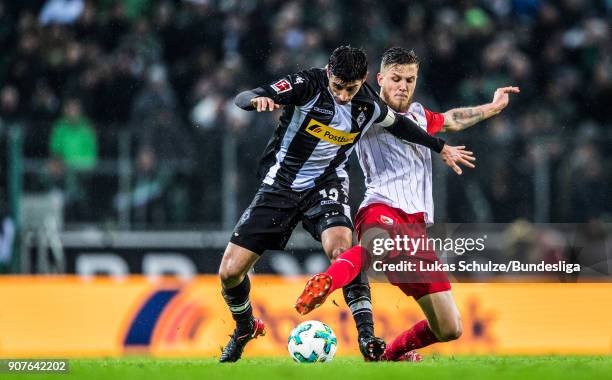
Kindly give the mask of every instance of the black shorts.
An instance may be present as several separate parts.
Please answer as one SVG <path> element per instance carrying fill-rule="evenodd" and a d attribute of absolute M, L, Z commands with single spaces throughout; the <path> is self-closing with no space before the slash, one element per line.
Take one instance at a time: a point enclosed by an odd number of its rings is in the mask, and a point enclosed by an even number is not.
<path fill-rule="evenodd" d="M 233 231 L 230 241 L 235 244 L 261 255 L 266 250 L 283 250 L 287 243 L 297 223 L 301 221 L 303 226 L 316 240 L 320 241 L 321 234 L 325 229 L 336 226 L 346 226 L 352 230 L 353 226 L 350 217 L 350 208 L 348 204 L 348 195 L 341 182 L 332 182 L 302 192 L 298 192 L 287 189 L 278 189 L 266 184 L 262 184 L 249 207 L 245 210 Z"/>

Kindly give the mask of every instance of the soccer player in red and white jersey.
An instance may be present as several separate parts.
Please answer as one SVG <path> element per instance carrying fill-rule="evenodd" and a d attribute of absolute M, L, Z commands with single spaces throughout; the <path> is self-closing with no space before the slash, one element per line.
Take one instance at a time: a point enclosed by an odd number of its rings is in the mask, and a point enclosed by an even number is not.
<path fill-rule="evenodd" d="M 331 292 L 348 284 L 366 265 L 362 258 L 372 251 L 371 242 L 375 239 L 407 235 L 411 238 L 426 237 L 426 226 L 433 224 L 432 173 L 431 155 L 428 150 L 411 143 L 405 143 L 382 130 L 369 130 L 357 145 L 359 160 L 366 178 L 366 194 L 355 219 L 355 227 L 361 246 L 368 248 L 358 253 L 353 250 L 339 256 L 325 273 L 312 276 L 295 305 L 298 312 L 305 314 L 322 304 Z M 414 52 L 395 46 L 383 54 L 380 71 L 377 75 L 377 81 L 381 88 L 380 95 L 391 109 L 412 119 L 432 136 L 439 132 L 457 132 L 472 126 L 501 112 L 509 104 L 509 95 L 521 91 L 516 87 L 497 88 L 490 103 L 478 106 L 452 109 L 442 114 L 433 112 L 413 100 L 418 75 L 419 61 Z M 462 333 L 461 319 L 451 292 L 451 287 L 446 274 L 439 272 L 419 274 L 418 281 L 404 281 L 393 273 L 387 273 L 390 282 L 397 286 L 408 296 L 413 296 L 422 309 L 427 319 L 419 322 L 393 340 L 388 346 L 381 359 L 393 361 L 402 360 L 417 361 L 421 358 L 414 350 L 435 343 L 457 339 Z M 411 258 L 428 262 L 439 261 L 434 251 L 420 250 Z M 397 259 L 398 252 L 391 252 L 386 255 L 389 260 Z M 466 167 L 475 167 L 470 162 L 464 161 Z M 460 174 L 462 170 L 457 166 L 454 170 Z M 368 305 L 370 300 L 362 300 L 362 304 Z"/>

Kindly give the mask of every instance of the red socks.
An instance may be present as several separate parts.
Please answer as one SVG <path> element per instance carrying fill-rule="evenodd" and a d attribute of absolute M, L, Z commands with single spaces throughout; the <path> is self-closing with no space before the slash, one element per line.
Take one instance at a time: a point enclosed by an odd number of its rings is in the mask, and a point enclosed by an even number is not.
<path fill-rule="evenodd" d="M 333 262 L 325 273 L 331 276 L 332 280 L 331 288 L 329 292 L 330 293 L 337 289 L 345 286 L 348 284 L 360 273 L 362 265 L 362 256 L 366 253 L 360 245 L 356 245 L 343 253 Z"/>
<path fill-rule="evenodd" d="M 427 320 L 422 320 L 414 325 L 413 327 L 399 335 L 388 345 L 383 357 L 386 360 L 393 361 L 400 357 L 403 354 L 409 351 L 428 346 L 439 341 L 433 333 L 429 326 Z"/>

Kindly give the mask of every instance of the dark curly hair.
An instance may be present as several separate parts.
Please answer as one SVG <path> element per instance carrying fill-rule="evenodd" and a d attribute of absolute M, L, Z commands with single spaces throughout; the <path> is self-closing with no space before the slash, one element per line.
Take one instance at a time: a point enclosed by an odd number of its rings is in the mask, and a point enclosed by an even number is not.
<path fill-rule="evenodd" d="M 328 67 L 331 74 L 337 77 L 344 82 L 350 82 L 363 79 L 366 75 L 368 66 L 366 54 L 362 48 L 355 48 L 348 46 L 340 46 L 333 51 L 328 62 Z"/>
<path fill-rule="evenodd" d="M 383 53 L 381 63 L 381 70 L 385 67 L 397 64 L 415 64 L 419 65 L 419 59 L 413 50 L 409 50 L 405 48 L 399 47 L 391 47 Z"/>

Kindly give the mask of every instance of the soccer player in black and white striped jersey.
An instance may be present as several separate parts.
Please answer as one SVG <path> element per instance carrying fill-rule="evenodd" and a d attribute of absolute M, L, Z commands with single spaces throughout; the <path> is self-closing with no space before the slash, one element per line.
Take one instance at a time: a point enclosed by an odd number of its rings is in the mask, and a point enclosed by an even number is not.
<path fill-rule="evenodd" d="M 240 358 L 246 343 L 265 331 L 263 321 L 254 318 L 249 298 L 250 286 L 248 271 L 267 249 L 283 250 L 293 230 L 300 221 L 306 230 L 321 243 L 326 254 L 332 260 L 352 247 L 352 224 L 348 202 L 348 176 L 345 169 L 348 158 L 364 132 L 371 128 L 384 128 L 398 138 L 420 144 L 438 152 L 446 163 L 456 169 L 466 158 L 465 149 L 448 146 L 440 139 L 427 134 L 412 120 L 392 112 L 365 80 L 367 76 L 367 60 L 364 51 L 343 45 L 333 52 L 325 69 L 312 69 L 289 75 L 270 84 L 240 93 L 235 100 L 236 105 L 245 110 L 270 111 L 285 106 L 277 128 L 264 154 L 260 172 L 264 180 L 252 202 L 238 222 L 223 256 L 219 271 L 222 284 L 222 293 L 236 323 L 236 327 L 220 358 L 220 362 L 233 362 Z M 373 336 L 373 329 L 366 323 L 359 328 L 359 345 L 365 356 L 375 347 L 382 348 L 385 343 Z"/>
<path fill-rule="evenodd" d="M 361 246 L 370 248 L 365 253 L 372 250 L 371 243 L 374 239 L 386 239 L 406 235 L 411 238 L 426 237 L 426 226 L 433 224 L 432 173 L 431 153 L 416 144 L 404 143 L 382 130 L 371 129 L 365 132 L 357 147 L 359 161 L 365 175 L 366 193 L 355 219 L 355 227 Z M 381 89 L 380 95 L 390 108 L 402 115 L 412 118 L 422 129 L 432 135 L 441 132 L 458 132 L 499 113 L 509 104 L 509 94 L 517 94 L 520 90 L 516 87 L 498 88 L 494 93 L 492 102 L 481 106 L 452 109 L 442 114 L 433 112 L 413 100 L 418 74 L 419 62 L 413 51 L 397 47 L 388 50 L 384 53 L 377 79 Z M 389 344 L 382 358 L 386 360 L 419 360 L 419 355 L 413 350 L 433 343 L 457 339 L 461 334 L 462 329 L 460 316 L 451 293 L 449 280 L 444 272 L 436 272 L 422 275 L 417 282 L 408 281 L 394 273 L 387 273 L 390 282 L 397 286 L 407 295 L 415 298 L 427 317 L 399 336 Z M 329 288 L 310 305 L 306 305 L 308 310 L 316 303 L 322 303 L 331 292 L 350 283 L 363 264 L 363 260 L 357 255 L 343 253 L 325 273 L 314 275 L 309 284 L 330 283 Z M 358 314 L 371 311 L 370 299 L 364 298 L 353 305 L 349 304 L 356 319 Z M 435 252 L 430 250 L 418 250 L 410 259 L 431 262 L 438 262 Z M 304 291 L 319 290 L 308 284 Z M 389 260 L 396 258 L 398 252 L 391 252 Z M 473 164 L 463 163 L 470 168 Z"/>

